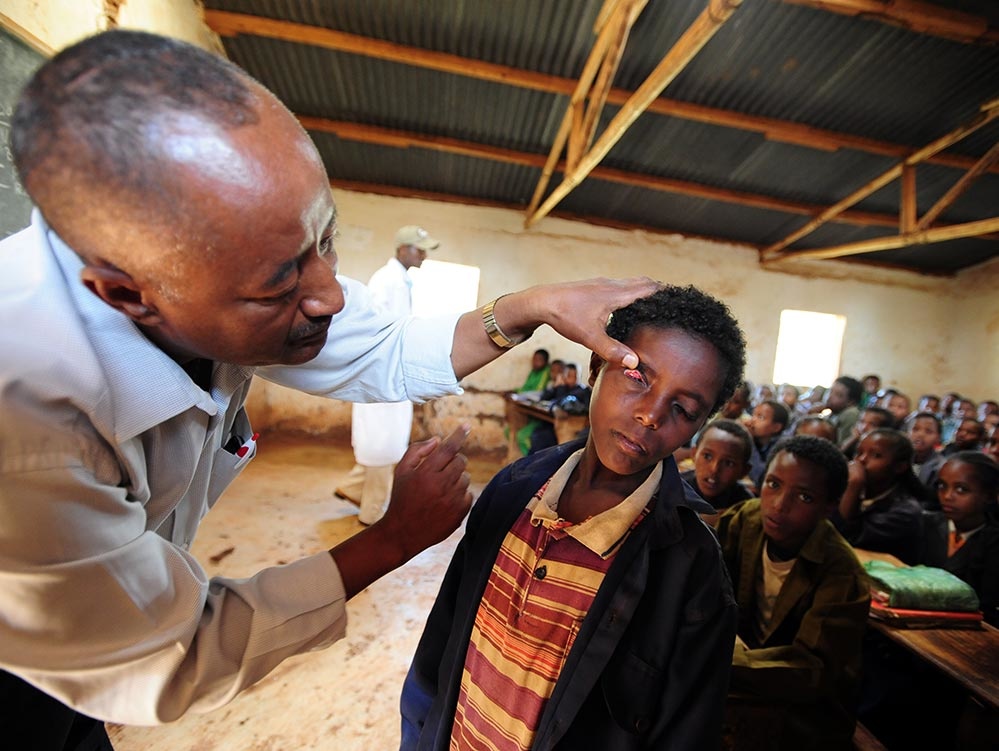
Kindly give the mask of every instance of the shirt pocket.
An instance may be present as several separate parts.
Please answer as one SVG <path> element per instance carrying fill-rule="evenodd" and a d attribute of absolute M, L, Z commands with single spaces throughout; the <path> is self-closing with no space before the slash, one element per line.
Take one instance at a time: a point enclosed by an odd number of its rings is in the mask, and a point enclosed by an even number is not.
<path fill-rule="evenodd" d="M 618 726 L 629 733 L 640 735 L 647 733 L 655 720 L 663 690 L 664 679 L 663 672 L 628 651 L 621 660 L 611 660 L 601 681 L 605 701 L 610 715 Z"/>
<path fill-rule="evenodd" d="M 208 506 L 213 506 L 221 495 L 256 455 L 257 444 L 255 440 L 243 444 L 248 450 L 241 456 L 237 453 L 233 453 L 221 448 L 216 450 L 208 486 L 207 498 Z"/>

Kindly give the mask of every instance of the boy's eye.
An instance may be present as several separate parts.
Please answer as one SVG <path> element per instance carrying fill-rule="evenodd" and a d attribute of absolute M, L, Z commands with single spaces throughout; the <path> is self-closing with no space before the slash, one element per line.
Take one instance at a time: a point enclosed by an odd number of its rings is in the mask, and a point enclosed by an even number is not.
<path fill-rule="evenodd" d="M 764 483 L 764 487 L 771 489 L 775 489 L 779 487 L 779 483 L 775 480 L 771 479 L 767 479 Z"/>
<path fill-rule="evenodd" d="M 810 494 L 806 493 L 800 493 L 799 498 L 802 502 L 808 504 L 812 504 L 813 498 Z"/>
<path fill-rule="evenodd" d="M 637 382 L 645 383 L 645 377 L 639 370 L 635 369 L 624 369 L 624 375 L 628 378 Z"/>

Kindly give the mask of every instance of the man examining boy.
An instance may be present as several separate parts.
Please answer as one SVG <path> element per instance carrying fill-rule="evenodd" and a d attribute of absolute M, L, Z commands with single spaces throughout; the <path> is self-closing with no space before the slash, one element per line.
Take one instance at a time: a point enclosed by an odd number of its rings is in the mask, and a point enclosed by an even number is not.
<path fill-rule="evenodd" d="M 697 515 L 712 509 L 698 498 L 687 497 L 671 456 L 729 396 L 741 377 L 745 347 L 741 332 L 725 306 L 693 288 L 668 287 L 613 313 L 606 333 L 632 347 L 640 358 L 638 368 L 622 368 L 594 355 L 591 360 L 591 430 L 584 446 L 575 441 L 523 459 L 499 472 L 477 501 L 427 623 L 402 691 L 402 749 L 466 748 L 471 737 L 475 748 L 627 749 L 642 748 L 709 749 L 718 746 L 734 625 L 734 606 L 715 539 Z"/>
<path fill-rule="evenodd" d="M 849 749 L 855 725 L 854 708 L 859 687 L 862 642 L 870 602 L 866 577 L 851 548 L 827 519 L 846 487 L 848 475 L 847 461 L 832 443 L 816 437 L 799 435 L 780 442 L 771 456 L 758 500 L 751 500 L 726 511 L 718 521 L 717 532 L 727 566 L 734 583 L 739 610 L 738 637 L 732 661 L 731 690 L 733 696 L 743 696 L 785 707 L 781 726 L 760 728 L 781 749 Z"/>
<path fill-rule="evenodd" d="M 350 400 L 422 400 L 460 391 L 457 380 L 491 360 L 544 321 L 616 363 L 635 357 L 625 345 L 608 340 L 602 328 L 610 311 L 657 288 L 651 281 L 589 282 L 533 288 L 459 317 L 394 322 L 373 310 L 363 285 L 337 276 L 335 207 L 321 158 L 302 127 L 274 96 L 230 63 L 183 43 L 139 32 L 113 31 L 87 39 L 48 60 L 25 88 L 11 123 L 11 149 L 22 183 L 37 207 L 31 226 L 0 244 L 0 576 L 0 694 L 4 741 L 12 748 L 108 747 L 100 719 L 148 725 L 173 720 L 190 708 L 205 711 L 221 706 L 289 656 L 325 647 L 345 634 L 347 599 L 458 527 L 471 502 L 460 446 L 466 431 L 413 446 L 400 462 L 392 504 L 383 519 L 335 548 L 238 580 L 210 579 L 187 550 L 203 516 L 252 457 L 256 446 L 243 405 L 255 372 L 294 388 Z"/>

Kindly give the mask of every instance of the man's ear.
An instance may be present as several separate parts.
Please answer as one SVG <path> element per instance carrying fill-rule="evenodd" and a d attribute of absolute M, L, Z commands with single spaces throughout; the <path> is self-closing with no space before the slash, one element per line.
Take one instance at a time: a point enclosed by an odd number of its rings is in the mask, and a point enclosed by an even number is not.
<path fill-rule="evenodd" d="M 155 307 L 149 304 L 141 288 L 128 273 L 113 266 L 97 266 L 88 264 L 80 272 L 81 280 L 87 288 L 107 304 L 126 315 L 138 324 L 152 326 L 159 324 L 162 320 Z"/>
<path fill-rule="evenodd" d="M 602 367 L 606 364 L 605 360 L 595 353 L 591 353 L 589 368 L 589 375 L 588 384 L 591 389 L 594 385 L 598 375 Z"/>

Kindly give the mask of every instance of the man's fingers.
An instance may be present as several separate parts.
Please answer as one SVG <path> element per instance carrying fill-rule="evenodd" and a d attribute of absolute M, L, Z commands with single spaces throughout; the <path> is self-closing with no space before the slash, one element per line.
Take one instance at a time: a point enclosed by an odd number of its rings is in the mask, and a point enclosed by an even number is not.
<path fill-rule="evenodd" d="M 448 465 L 459 452 L 470 432 L 470 426 L 466 424 L 460 424 L 454 431 L 441 441 L 439 445 L 427 459 L 429 468 L 440 470 Z"/>
<path fill-rule="evenodd" d="M 398 464 L 397 471 L 408 471 L 416 468 L 436 449 L 440 442 L 440 437 L 434 436 L 426 440 L 411 444 L 401 459 Z"/>
<path fill-rule="evenodd" d="M 619 341 L 602 333 L 597 335 L 593 344 L 593 351 L 606 361 L 615 365 L 620 365 L 626 368 L 636 368 L 639 364 L 638 358 L 634 351 Z"/>

